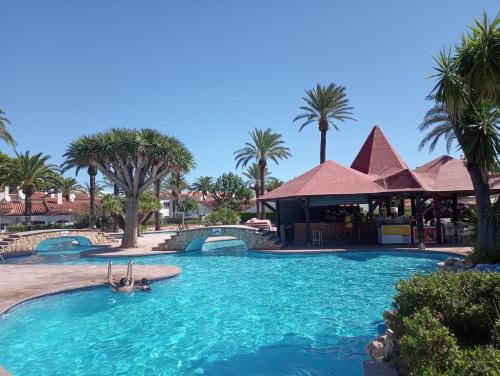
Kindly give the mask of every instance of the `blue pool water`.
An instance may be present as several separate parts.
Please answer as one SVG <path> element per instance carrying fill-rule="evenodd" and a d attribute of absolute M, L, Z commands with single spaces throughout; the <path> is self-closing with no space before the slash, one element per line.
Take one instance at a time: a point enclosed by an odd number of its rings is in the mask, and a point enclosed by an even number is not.
<path fill-rule="evenodd" d="M 152 293 L 116 294 L 105 288 L 69 293 L 36 300 L 20 305 L 4 315 L 0 321 L 0 364 L 15 375 L 330 375 L 362 375 L 362 361 L 368 359 L 363 348 L 383 327 L 382 314 L 391 304 L 395 282 L 419 271 L 425 272 L 436 269 L 436 262 L 445 259 L 446 255 L 386 252 L 358 252 L 339 254 L 299 255 L 267 255 L 248 252 L 230 252 L 225 255 L 203 251 L 137 259 L 136 263 L 179 265 L 182 269 L 181 276 L 152 284 Z M 96 262 L 83 258 L 81 262 Z"/>

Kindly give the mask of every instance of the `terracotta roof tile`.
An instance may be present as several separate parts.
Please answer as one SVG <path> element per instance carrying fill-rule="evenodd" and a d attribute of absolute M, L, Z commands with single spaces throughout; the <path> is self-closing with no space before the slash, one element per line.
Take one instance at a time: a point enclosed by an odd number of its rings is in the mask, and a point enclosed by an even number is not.
<path fill-rule="evenodd" d="M 428 183 L 429 191 L 440 192 L 473 192 L 474 188 L 464 160 L 456 159 L 446 155 L 443 155 L 423 165 L 415 170 L 415 174 Z M 500 190 L 500 177 L 493 175 L 490 179 L 490 186 L 492 190 Z"/>
<path fill-rule="evenodd" d="M 403 169 L 407 169 L 409 168 L 389 142 L 379 127 L 375 125 L 366 140 L 352 164 L 351 168 L 359 171 L 365 174 L 376 175 L 381 175 L 402 170 Z"/>
<path fill-rule="evenodd" d="M 88 212 L 90 205 L 88 196 L 80 196 L 73 201 L 69 201 L 64 198 L 63 197 L 61 205 L 57 203 L 57 196 L 51 197 L 51 196 L 41 192 L 36 192 L 32 197 L 32 211 L 33 215 L 68 215 Z M 4 200 L 0 201 L 0 215 L 7 216 L 20 216 L 24 215 L 25 205 L 25 201 L 21 199 L 18 194 L 10 194 L 11 202 Z M 100 201 L 97 197 L 96 204 L 99 204 Z"/>
<path fill-rule="evenodd" d="M 372 181 L 364 174 L 358 171 L 342 165 L 333 161 L 327 161 L 263 196 L 261 200 L 271 200 L 279 198 L 292 197 L 320 196 L 325 195 L 348 195 L 378 193 L 384 192 L 384 189 Z"/>

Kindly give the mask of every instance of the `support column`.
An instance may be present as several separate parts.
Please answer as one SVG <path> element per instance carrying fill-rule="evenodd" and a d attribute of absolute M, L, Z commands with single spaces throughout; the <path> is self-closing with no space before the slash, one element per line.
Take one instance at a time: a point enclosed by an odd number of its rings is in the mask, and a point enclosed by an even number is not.
<path fill-rule="evenodd" d="M 453 222 L 455 225 L 458 221 L 458 198 L 455 194 L 452 199 Z"/>
<path fill-rule="evenodd" d="M 369 198 L 368 201 L 368 215 L 371 221 L 373 218 L 373 214 L 375 207 L 374 203 L 372 198 Z"/>
<path fill-rule="evenodd" d="M 418 233 L 418 246 L 419 250 L 425 250 L 424 233 L 424 222 L 422 204 L 422 199 L 420 195 L 419 195 L 415 197 L 416 205 L 416 217 Z"/>
<path fill-rule="evenodd" d="M 390 198 L 386 198 L 385 200 L 385 204 L 387 213 L 387 217 L 391 216 L 391 200 Z"/>
<path fill-rule="evenodd" d="M 405 209 L 404 206 L 405 201 L 404 197 L 401 197 L 399 201 L 398 210 L 398 216 L 403 216 L 404 214 Z"/>
<path fill-rule="evenodd" d="M 275 203 L 276 209 L 276 220 L 277 234 L 277 238 L 280 239 L 281 239 L 280 220 L 280 202 L 278 199 Z"/>
<path fill-rule="evenodd" d="M 311 234 L 310 215 L 310 206 L 309 208 L 310 201 L 307 197 L 305 200 L 305 204 L 304 208 L 305 212 L 306 230 L 306 242 L 308 247 L 312 246 L 311 245 Z"/>
<path fill-rule="evenodd" d="M 411 215 L 412 217 L 416 217 L 416 208 L 415 197 L 411 197 Z"/>
<path fill-rule="evenodd" d="M 441 227 L 440 208 L 440 197 L 436 194 L 434 195 L 433 196 L 433 203 L 434 207 L 436 224 L 437 232 L 437 237 L 438 243 L 442 243 L 442 231 Z"/>

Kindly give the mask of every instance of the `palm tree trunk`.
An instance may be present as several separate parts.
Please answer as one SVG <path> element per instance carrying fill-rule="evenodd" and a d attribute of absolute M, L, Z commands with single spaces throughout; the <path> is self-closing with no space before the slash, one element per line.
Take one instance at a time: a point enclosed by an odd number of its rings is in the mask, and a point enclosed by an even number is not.
<path fill-rule="evenodd" d="M 157 211 L 153 214 L 155 214 L 155 229 L 156 231 L 160 231 L 161 229 L 161 220 L 160 213 L 161 212 Z M 155 192 L 157 200 L 160 201 L 161 191 L 161 181 L 159 180 L 158 179 L 155 183 Z"/>
<path fill-rule="evenodd" d="M 113 217 L 113 232 L 118 232 L 119 226 L 118 219 L 115 217 Z M 115 197 L 119 197 L 119 188 L 117 184 L 116 183 L 113 185 L 113 189 L 115 191 L 113 192 Z"/>
<path fill-rule="evenodd" d="M 32 208 L 32 197 L 33 193 L 31 190 L 27 189 L 25 190 L 27 191 L 23 191 L 25 195 L 25 210 L 24 212 L 26 224 L 31 224 Z"/>
<path fill-rule="evenodd" d="M 261 216 L 260 201 L 259 203 L 258 199 L 260 196 L 259 184 L 256 184 L 254 191 L 255 191 L 256 203 L 256 212 L 257 218 L 260 218 Z"/>
<path fill-rule="evenodd" d="M 89 226 L 92 230 L 93 229 L 95 228 L 96 210 L 95 193 L 96 195 L 96 177 L 97 171 L 95 167 L 89 165 L 88 172 L 90 178 L 89 185 L 90 193 L 89 191 L 90 201 L 90 211 Z"/>
<path fill-rule="evenodd" d="M 320 151 L 320 164 L 324 163 L 326 159 L 326 136 L 328 128 L 328 124 L 325 120 L 320 120 L 319 127 L 320 133 L 321 131 Z"/>
<path fill-rule="evenodd" d="M 127 206 L 126 213 L 125 226 L 123 235 L 122 239 L 121 248 L 137 248 L 138 224 L 138 211 L 139 197 L 137 196 L 127 194 Z"/>
<path fill-rule="evenodd" d="M 266 166 L 267 164 L 265 159 L 261 159 L 260 161 L 259 159 L 260 179 L 260 196 L 264 196 L 265 192 L 265 174 Z M 257 205 L 261 204 L 260 209 L 261 209 L 260 216 L 261 219 L 266 219 L 266 215 L 264 203 L 262 202 L 257 202 Z"/>
<path fill-rule="evenodd" d="M 491 220 L 491 213 L 492 209 L 489 185 L 484 182 L 478 165 L 469 162 L 467 167 L 473 183 L 475 193 L 477 208 L 477 245 L 481 253 L 482 253 L 486 256 L 497 257 L 500 250 L 500 224 L 493 220 Z"/>

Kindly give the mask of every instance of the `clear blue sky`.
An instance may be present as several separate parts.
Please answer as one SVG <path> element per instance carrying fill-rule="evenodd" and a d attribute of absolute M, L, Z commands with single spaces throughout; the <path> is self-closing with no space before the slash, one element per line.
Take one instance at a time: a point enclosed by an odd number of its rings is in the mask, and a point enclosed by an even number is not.
<path fill-rule="evenodd" d="M 18 142 L 18 150 L 49 153 L 58 164 L 69 142 L 80 135 L 113 127 L 152 127 L 180 138 L 196 156 L 197 166 L 190 179 L 202 174 L 216 176 L 235 167 L 232 153 L 244 144 L 252 127 L 269 127 L 282 134 L 294 157 L 270 168 L 274 175 L 283 179 L 291 178 L 318 164 L 320 134 L 315 124 L 300 132 L 292 120 L 298 111 L 305 88 L 332 82 L 346 86 L 358 122 L 341 124 L 339 132 L 329 131 L 326 156 L 349 166 L 374 123 L 378 124 L 409 165 L 415 167 L 445 152 L 443 144 L 431 155 L 426 151 L 418 152 L 417 145 L 422 136 L 416 129 L 429 105 L 424 99 L 434 84 L 427 78 L 432 72 L 432 56 L 458 39 L 469 23 L 485 9 L 492 17 L 500 10 L 500 0 L 340 1 L 90 1 L 3 1 L 0 6 L 0 47 L 0 105 L 12 123 L 10 130 Z M 6 145 L 0 143 L 0 150 L 13 154 Z"/>

